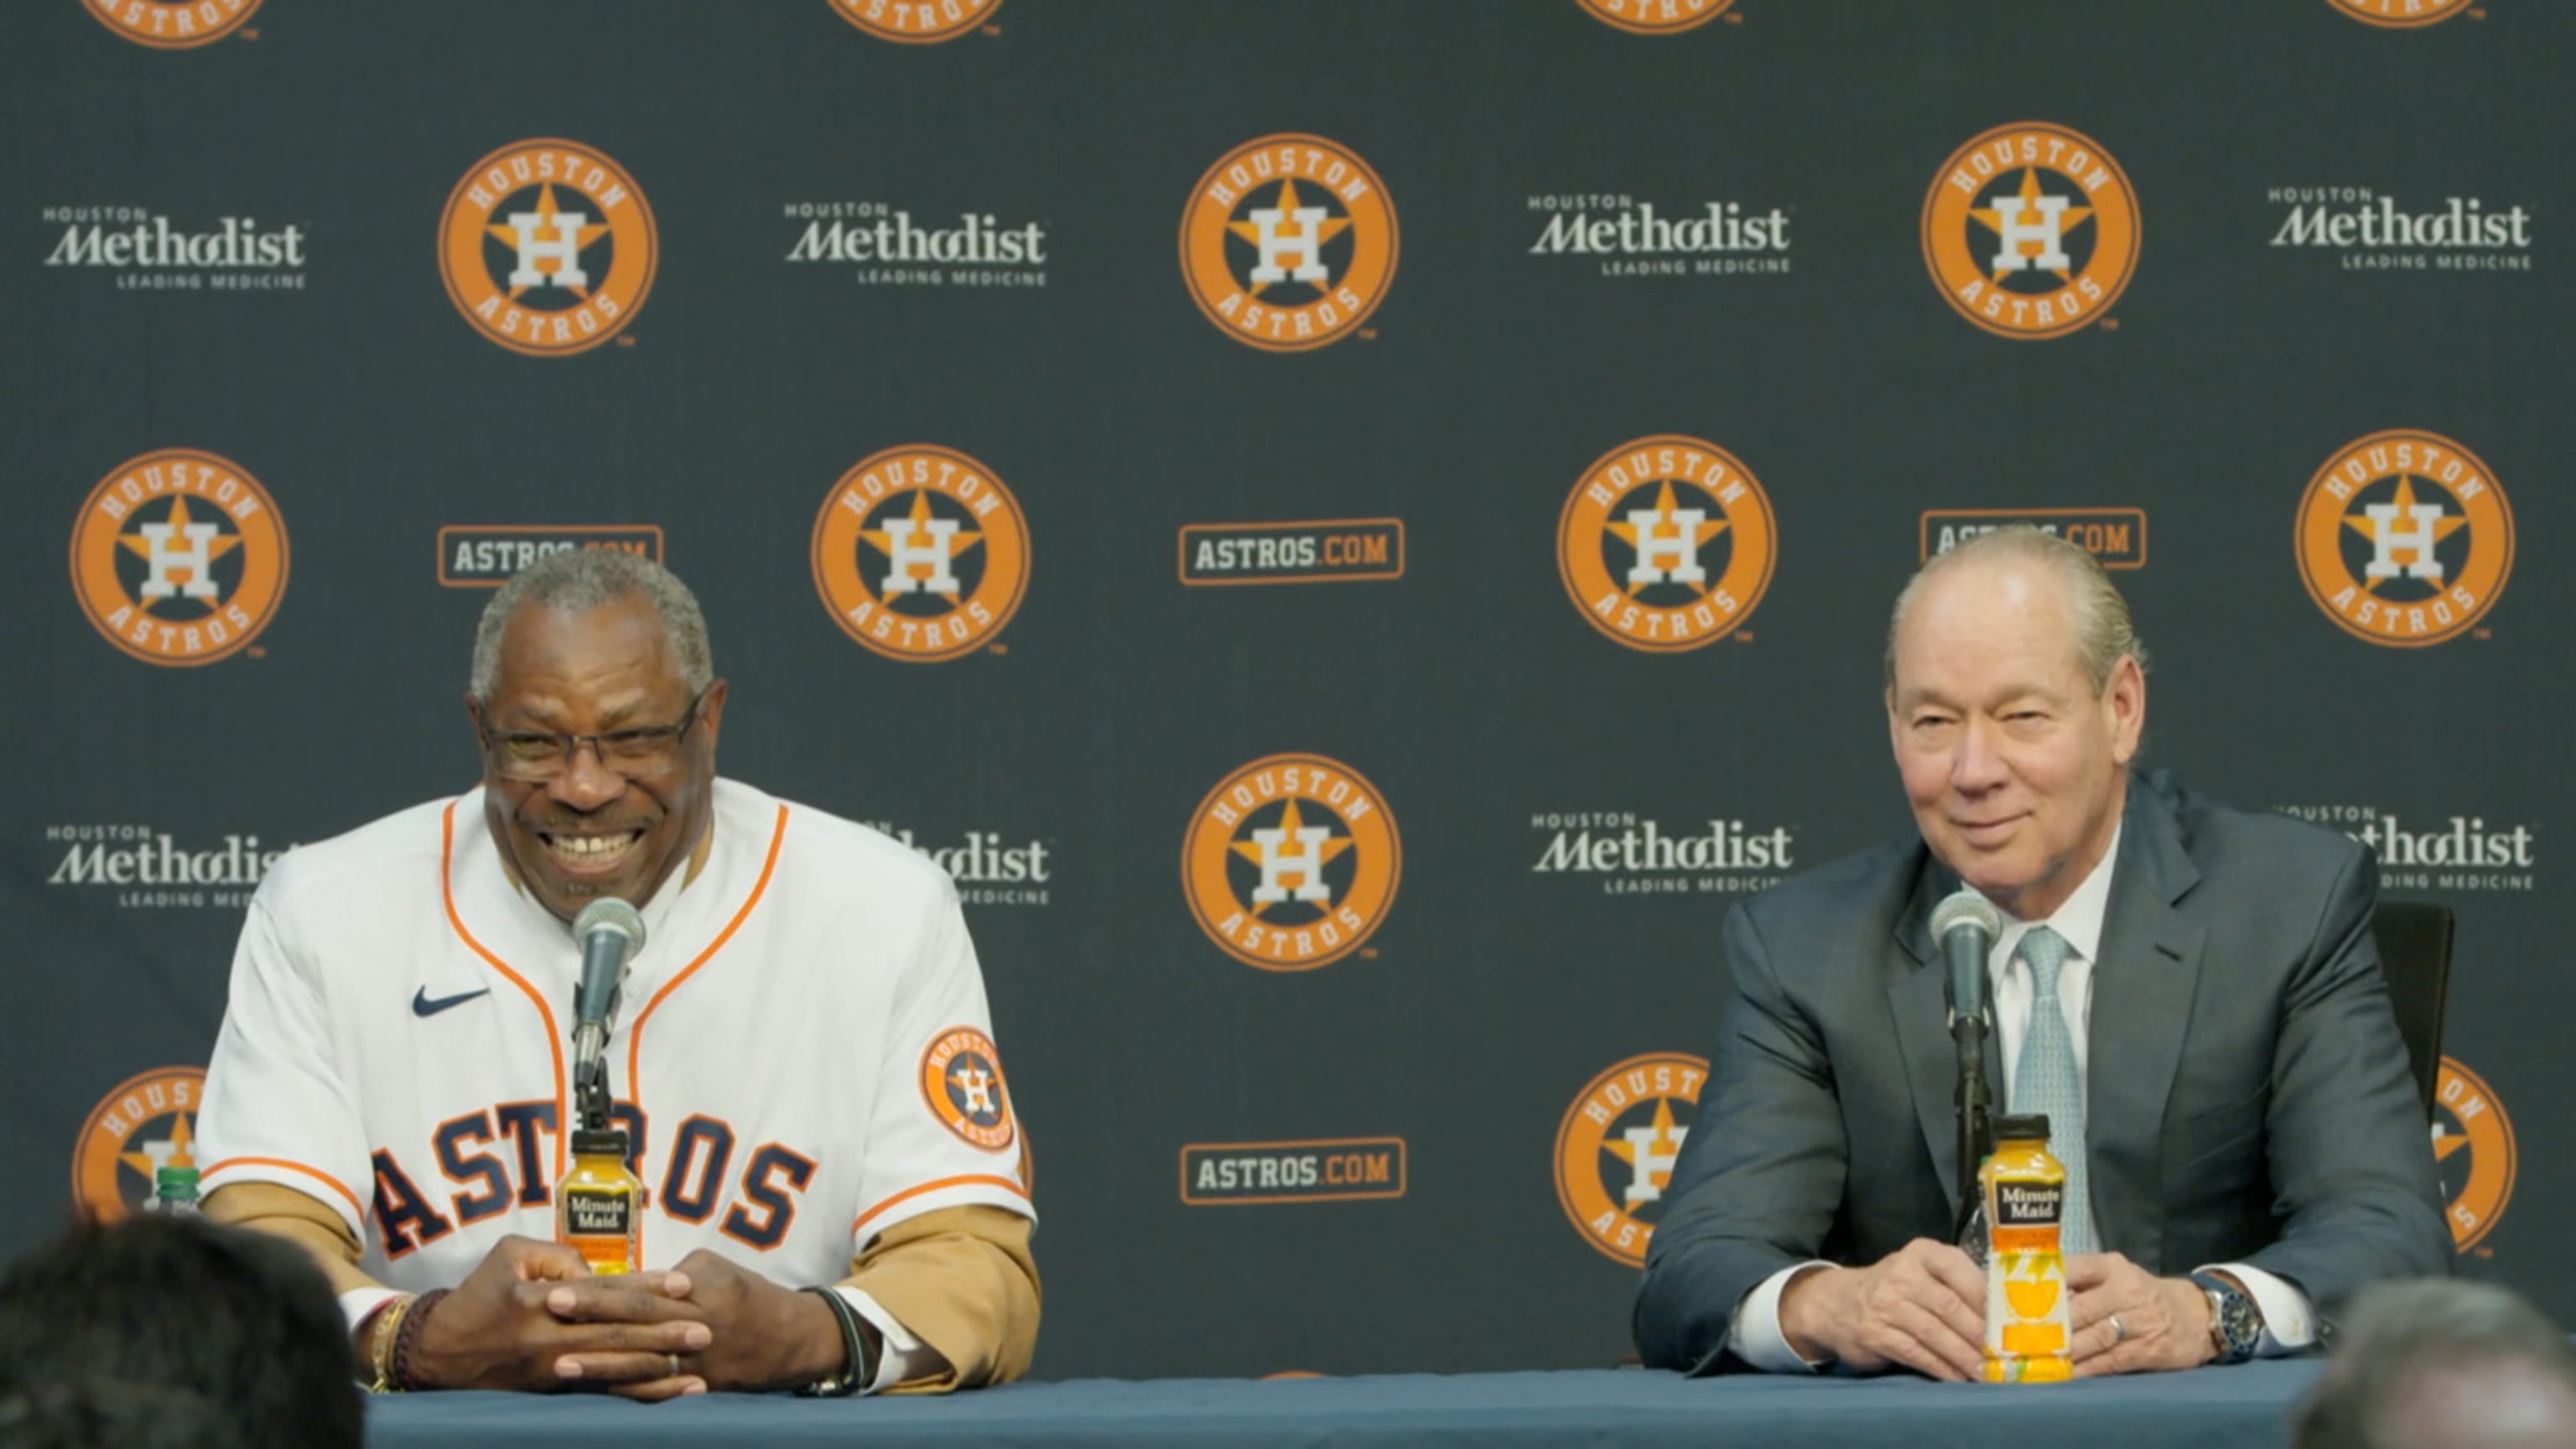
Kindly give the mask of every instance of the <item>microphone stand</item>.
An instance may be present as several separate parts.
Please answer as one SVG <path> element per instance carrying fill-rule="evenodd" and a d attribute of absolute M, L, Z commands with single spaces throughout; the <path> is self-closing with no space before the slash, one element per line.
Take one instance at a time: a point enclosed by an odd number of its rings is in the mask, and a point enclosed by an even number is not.
<path fill-rule="evenodd" d="M 1950 1027 L 1958 1052 L 1956 1105 L 1958 1121 L 1958 1211 L 1952 1239 L 1982 1258 L 1982 1249 L 1964 1242 L 1982 1206 L 1980 1167 L 1993 1148 L 1989 1119 L 1991 1098 L 1985 1072 L 1984 1045 L 1989 1027 L 1981 1013 L 1956 1015 Z"/>

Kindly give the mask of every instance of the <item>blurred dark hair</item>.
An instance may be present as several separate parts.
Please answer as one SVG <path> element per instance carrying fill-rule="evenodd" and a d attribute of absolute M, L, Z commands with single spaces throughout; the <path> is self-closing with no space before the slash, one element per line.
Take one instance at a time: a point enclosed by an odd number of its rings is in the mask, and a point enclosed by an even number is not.
<path fill-rule="evenodd" d="M 111 1226 L 85 1222 L 20 1260 L 0 1276 L 0 1386 L 16 1387 L 34 1410 L 71 1414 L 124 1412 L 118 1401 L 156 1387 L 187 1391 L 210 1402 L 245 1445 L 356 1449 L 363 1442 L 363 1415 L 342 1314 L 321 1271 L 291 1242 L 189 1216 L 139 1215 Z M 84 1385 L 91 1397 L 50 1407 L 52 1392 Z"/>
<path fill-rule="evenodd" d="M 2393 1431 L 2388 1420 L 2404 1398 L 2432 1378 L 2449 1373 L 2484 1373 L 2517 1366 L 2535 1370 L 2562 1385 L 2576 1388 L 2576 1353 L 2558 1327 L 2517 1294 L 2495 1285 L 2464 1280 L 2420 1279 L 2374 1284 L 2355 1298 L 2327 1368 L 2294 1420 L 2292 1441 L 2296 1449 L 2379 1449 L 2408 1437 Z M 2455 1443 L 2474 1443 L 2481 1437 L 2473 1426 L 2457 1426 Z"/>
<path fill-rule="evenodd" d="M 259 1449 L 236 1432 L 225 1409 L 202 1394 L 172 1386 L 87 1379 L 0 1392 L 0 1449 Z"/>

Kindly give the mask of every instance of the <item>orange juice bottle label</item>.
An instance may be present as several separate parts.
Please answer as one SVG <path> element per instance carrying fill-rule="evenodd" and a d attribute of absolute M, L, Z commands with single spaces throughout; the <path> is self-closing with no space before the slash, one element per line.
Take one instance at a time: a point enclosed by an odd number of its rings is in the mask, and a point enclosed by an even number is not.
<path fill-rule="evenodd" d="M 2066 1184 L 2063 1167 L 2038 1144 L 2006 1144 L 1985 1164 L 1983 1185 L 1990 1228 L 1985 1342 L 1981 1377 L 1988 1382 L 2059 1382 L 2071 1377 L 2071 1322 L 2060 1234 Z"/>

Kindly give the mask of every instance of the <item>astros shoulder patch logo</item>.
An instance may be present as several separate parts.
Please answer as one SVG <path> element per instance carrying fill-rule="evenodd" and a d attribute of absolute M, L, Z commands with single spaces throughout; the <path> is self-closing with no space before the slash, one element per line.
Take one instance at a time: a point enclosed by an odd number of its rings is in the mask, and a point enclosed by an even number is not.
<path fill-rule="evenodd" d="M 1561 1123 L 1555 1146 L 1555 1173 L 1560 1205 L 1591 1247 L 1624 1264 L 1642 1266 L 1673 1168 L 1695 1119 L 1709 1068 L 1705 1058 L 1656 1052 L 1624 1060 L 1595 1077 L 1573 1101 Z"/>
<path fill-rule="evenodd" d="M 154 1203 L 159 1167 L 203 1167 L 194 1156 L 196 1118 L 202 1103 L 205 1073 L 197 1068 L 169 1067 L 137 1074 L 112 1089 L 89 1114 L 76 1141 L 72 1171 L 73 1198 L 84 1216 L 102 1222 L 115 1222 Z"/>
<path fill-rule="evenodd" d="M 972 1026 L 955 1026 L 941 1032 L 926 1049 L 919 1069 L 923 1098 L 935 1118 L 964 1141 L 984 1150 L 999 1152 L 1012 1146 L 1015 1130 L 997 1049 L 989 1036 Z"/>
<path fill-rule="evenodd" d="M 1199 181 L 1185 208 L 1180 234 L 1180 264 L 1195 301 L 1209 320 L 1234 339 L 1265 350 L 1298 351 L 1320 347 L 1348 335 L 1378 306 L 1394 276 L 1399 238 L 1394 208 L 1375 172 L 1355 152 L 1321 137 L 1283 132 L 1247 142 L 1220 158 Z"/>
<path fill-rule="evenodd" d="M 845 473 L 825 500 L 814 529 L 811 563 L 817 590 L 838 626 L 853 639 L 885 657 L 911 662 L 948 660 L 988 644 L 1014 615 L 1027 589 L 1031 553 L 1028 527 L 1017 501 L 990 468 L 958 450 L 917 443 L 888 449 L 866 458 Z"/>
<path fill-rule="evenodd" d="M 1766 589 L 1777 558 L 1776 535 L 1768 497 L 1740 460 L 1710 442 L 1682 435 L 1656 435 L 1631 440 L 1596 460 L 1578 479 L 1560 515 L 1557 552 L 1561 578 L 1571 600 L 1595 628 L 1622 645 L 1649 652 L 1678 652 L 1700 648 L 1734 631 L 1751 613 Z"/>
<path fill-rule="evenodd" d="M 2411 648 L 2441 642 L 2470 629 L 2491 610 L 2512 569 L 2515 541 L 2512 514 L 2493 474 L 2478 457 L 2450 438 L 2418 429 L 2374 433 L 2345 446 L 2312 477 L 2299 506 L 2295 547 L 2304 583 L 2315 602 L 2346 631 L 2377 644 Z"/>
<path fill-rule="evenodd" d="M 560 139 L 535 139 L 507 145 L 482 159 L 455 185 L 440 222 L 439 260 L 447 291 L 457 308 L 482 335 L 507 348 L 534 356 L 564 356 L 605 343 L 630 323 L 651 288 L 658 257 L 657 231 L 649 207 L 632 178 L 617 163 L 590 146 Z"/>
<path fill-rule="evenodd" d="M 2066 127 L 2030 121 L 1989 130 L 1960 147 L 1938 170 L 1923 208 L 1922 245 L 1933 279 L 1950 305 L 1968 320 L 1996 335 L 2025 340 L 2062 336 L 2094 323 L 2116 302 L 2135 271 L 2141 241 L 2137 195 L 2121 168 L 2095 141 Z"/>
<path fill-rule="evenodd" d="M 1191 910 L 1210 939 L 1241 962 L 1270 971 L 1303 971 L 1331 964 L 1359 948 L 1385 918 L 1396 892 L 1401 866 L 1398 833 L 1381 792 L 1345 764 L 1314 754 L 1280 754 L 1259 759 L 1228 775 L 1200 802 L 1184 838 L 1183 879 Z"/>
<path fill-rule="evenodd" d="M 130 655 L 156 664 L 192 667 L 226 657 L 247 646 L 271 621 L 283 596 L 288 570 L 287 534 L 272 499 L 254 477 L 229 460 L 198 449 L 165 449 L 139 456 L 112 471 L 92 489 L 75 522 L 70 549 L 72 579 L 85 614 L 103 635 Z"/>

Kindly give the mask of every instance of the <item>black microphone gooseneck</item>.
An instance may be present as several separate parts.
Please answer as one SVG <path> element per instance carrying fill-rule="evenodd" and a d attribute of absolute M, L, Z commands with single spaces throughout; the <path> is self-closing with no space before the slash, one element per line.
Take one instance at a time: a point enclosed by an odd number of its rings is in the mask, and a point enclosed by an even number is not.
<path fill-rule="evenodd" d="M 1987 959 L 2002 926 L 1996 908 L 1974 890 L 1963 888 L 1941 901 L 1932 914 L 1931 930 L 1947 962 L 1950 1029 L 1957 1048 L 1958 1174 L 1958 1215 L 1952 1240 L 1965 1238 L 1980 1200 L 1979 1171 L 1992 1146 L 1988 1122 L 1991 1098 L 1985 1072 L 1984 1046 L 1989 1030 Z"/>
<path fill-rule="evenodd" d="M 605 896 L 586 905 L 573 921 L 573 934 L 583 954 L 574 1007 L 574 1104 L 580 1127 L 595 1130 L 608 1125 L 609 1104 L 605 1048 L 619 1000 L 619 990 L 627 964 L 642 947 L 646 932 L 640 913 L 625 900 Z"/>

